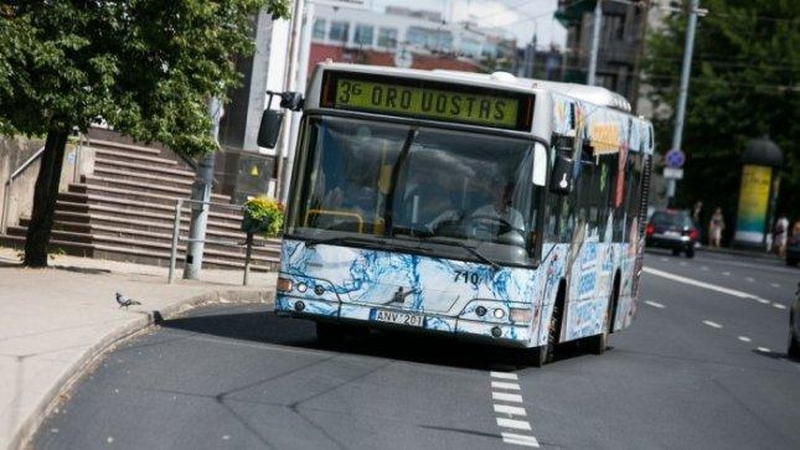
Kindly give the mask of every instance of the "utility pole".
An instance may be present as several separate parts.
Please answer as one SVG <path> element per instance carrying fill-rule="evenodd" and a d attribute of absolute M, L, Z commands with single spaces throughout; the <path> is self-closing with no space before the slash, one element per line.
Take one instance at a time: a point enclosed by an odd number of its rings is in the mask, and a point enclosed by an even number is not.
<path fill-rule="evenodd" d="M 289 49 L 289 58 L 284 75 L 284 80 L 283 91 L 288 92 L 295 91 L 296 81 L 303 13 L 305 6 L 305 0 L 294 0 L 294 8 L 292 14 L 291 35 Z M 288 180 L 290 180 L 290 173 L 287 174 L 287 162 L 292 150 L 289 146 L 291 141 L 291 128 L 292 118 L 296 113 L 291 111 L 287 111 L 284 117 L 283 123 L 281 127 L 281 137 L 277 155 L 278 161 L 278 168 L 276 176 L 278 185 L 276 198 L 280 201 L 285 202 L 288 196 Z"/>
<path fill-rule="evenodd" d="M 686 41 L 683 58 L 678 100 L 675 119 L 675 124 L 671 151 L 681 151 L 682 139 L 682 135 L 691 67 L 691 64 L 698 13 L 705 15 L 706 11 L 699 10 L 699 0 L 691 0 L 686 34 Z M 675 194 L 676 178 L 667 178 L 667 204 L 671 206 Z"/>
<path fill-rule="evenodd" d="M 600 31 L 602 23 L 602 0 L 597 0 L 594 12 L 594 16 L 591 51 L 589 67 L 587 79 L 587 84 L 593 87 L 596 83 L 596 72 L 599 49 L 599 45 Z"/>
<path fill-rule="evenodd" d="M 197 176 L 192 189 L 191 216 L 189 235 L 183 278 L 195 280 L 199 278 L 202 263 L 209 210 L 209 205 L 213 182 L 215 158 L 215 152 L 209 152 L 203 156 L 199 162 L 196 174 Z M 208 101 L 208 112 L 212 122 L 211 135 L 215 142 L 217 141 L 220 119 L 222 115 L 222 105 L 218 98 L 214 97 Z"/>
<path fill-rule="evenodd" d="M 295 86 L 290 91 L 299 91 L 306 95 L 307 76 L 309 63 L 312 30 L 313 26 L 315 9 L 313 1 L 307 0 L 304 7 L 302 24 L 300 28 L 298 48 L 298 60 L 296 70 Z M 290 112 L 286 115 L 291 115 L 287 148 L 287 155 L 283 177 L 281 183 L 285 186 L 282 190 L 281 200 L 285 203 L 288 201 L 288 188 L 290 183 L 294 165 L 296 148 L 301 118 L 301 112 Z"/>

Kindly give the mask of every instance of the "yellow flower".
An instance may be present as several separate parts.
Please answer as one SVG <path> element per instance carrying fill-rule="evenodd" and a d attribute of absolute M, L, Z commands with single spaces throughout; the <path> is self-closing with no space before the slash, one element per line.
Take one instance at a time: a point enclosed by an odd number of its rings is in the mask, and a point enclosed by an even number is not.
<path fill-rule="evenodd" d="M 244 205 L 244 218 L 242 227 L 244 231 L 261 231 L 265 237 L 275 237 L 279 235 L 283 227 L 284 212 L 284 207 L 282 203 L 268 197 L 259 195 L 251 198 L 246 201 Z"/>

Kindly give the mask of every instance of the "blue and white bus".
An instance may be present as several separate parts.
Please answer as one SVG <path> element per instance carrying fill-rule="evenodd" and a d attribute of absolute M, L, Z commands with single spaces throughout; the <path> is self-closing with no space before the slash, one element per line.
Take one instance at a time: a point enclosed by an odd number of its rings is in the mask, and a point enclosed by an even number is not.
<path fill-rule="evenodd" d="M 506 73 L 484 74 L 387 68 L 325 62 L 316 68 L 306 96 L 286 212 L 275 310 L 277 315 L 314 320 L 320 340 L 338 340 L 347 327 L 390 328 L 446 335 L 517 348 L 528 363 L 539 367 L 551 358 L 555 344 L 582 339 L 595 354 L 605 351 L 609 334 L 629 325 L 636 311 L 643 252 L 643 231 L 653 153 L 653 134 L 650 122 L 631 115 L 628 101 L 607 89 L 518 78 Z"/>

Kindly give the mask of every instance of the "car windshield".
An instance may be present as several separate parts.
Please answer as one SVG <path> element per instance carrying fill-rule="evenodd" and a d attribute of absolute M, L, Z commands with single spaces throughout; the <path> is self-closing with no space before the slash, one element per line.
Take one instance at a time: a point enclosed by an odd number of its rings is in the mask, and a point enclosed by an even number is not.
<path fill-rule="evenodd" d="M 652 214 L 651 223 L 656 227 L 676 227 L 680 228 L 689 227 L 693 225 L 690 217 L 688 213 L 683 211 L 658 211 Z"/>
<path fill-rule="evenodd" d="M 535 201 L 541 188 L 532 184 L 533 166 L 547 161 L 534 161 L 533 141 L 467 132 L 333 117 L 311 117 L 308 122 L 302 173 L 299 186 L 293 187 L 293 208 L 287 218 L 288 233 L 320 241 L 351 236 L 363 243 L 371 239 L 391 240 L 393 245 L 403 242 L 414 241 L 462 247 L 468 242 L 471 248 L 485 245 L 516 247 L 526 253 L 535 228 L 537 206 Z M 492 258 L 506 258 L 493 255 L 492 249 L 480 248 Z M 475 258 L 472 252 L 461 250 L 461 254 Z"/>

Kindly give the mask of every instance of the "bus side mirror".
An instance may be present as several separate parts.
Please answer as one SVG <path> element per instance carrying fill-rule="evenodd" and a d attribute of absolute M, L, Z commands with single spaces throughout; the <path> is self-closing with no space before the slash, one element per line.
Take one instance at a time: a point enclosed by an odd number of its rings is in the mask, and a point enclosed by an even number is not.
<path fill-rule="evenodd" d="M 560 153 L 555 156 L 550 184 L 550 191 L 553 193 L 563 195 L 567 195 L 571 193 L 574 185 L 573 170 L 573 159 L 565 155 Z"/>
<path fill-rule="evenodd" d="M 275 148 L 280 132 L 284 114 L 282 111 L 267 109 L 263 113 L 257 139 L 257 144 L 262 147 L 269 148 Z"/>

